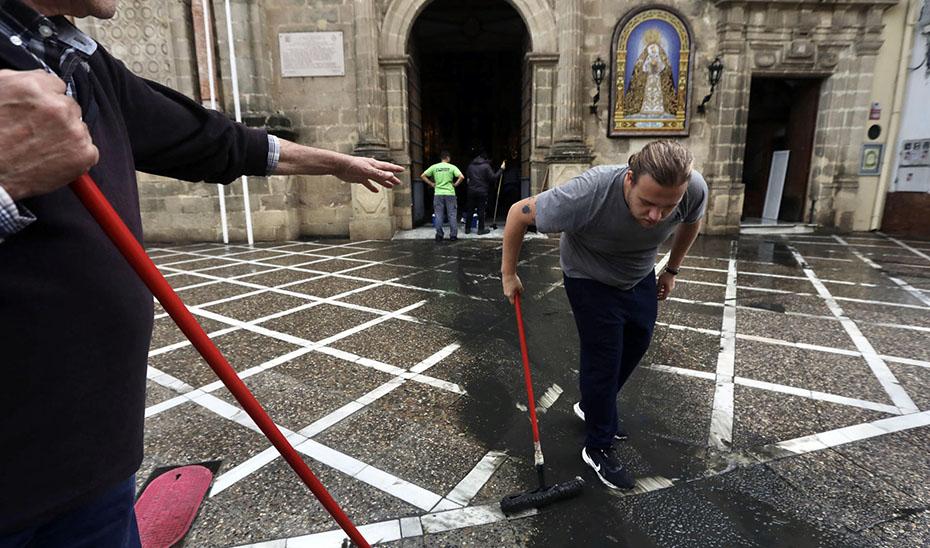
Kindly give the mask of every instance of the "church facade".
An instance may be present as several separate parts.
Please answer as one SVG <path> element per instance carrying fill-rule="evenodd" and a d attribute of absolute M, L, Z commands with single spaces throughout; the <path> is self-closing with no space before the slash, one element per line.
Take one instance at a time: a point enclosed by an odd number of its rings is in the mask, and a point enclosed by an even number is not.
<path fill-rule="evenodd" d="M 888 129 L 894 101 L 894 79 L 881 76 L 897 68 L 908 0 L 667 0 L 662 3 L 596 0 L 236 0 L 227 6 L 223 1 L 123 0 L 114 21 L 79 23 L 139 75 L 165 83 L 233 116 L 237 96 L 243 121 L 304 144 L 387 159 L 407 168 L 405 186 L 375 195 L 324 177 L 249 178 L 248 207 L 257 240 L 346 235 L 354 239 L 390 238 L 395 232 L 428 222 L 432 198 L 418 176 L 445 148 L 453 152 L 453 162 L 463 169 L 479 146 L 485 148 L 494 161 L 509 160 L 520 196 L 558 185 L 592 165 L 621 163 L 652 138 L 679 139 L 691 149 L 710 189 L 705 232 L 734 233 L 753 220 L 819 224 L 844 231 L 880 228 L 890 153 L 878 147 L 895 142 Z M 152 241 L 218 240 L 221 227 L 218 188 L 140 176 L 140 190 L 147 236 Z M 245 240 L 246 200 L 237 182 L 223 192 L 232 240 Z"/>

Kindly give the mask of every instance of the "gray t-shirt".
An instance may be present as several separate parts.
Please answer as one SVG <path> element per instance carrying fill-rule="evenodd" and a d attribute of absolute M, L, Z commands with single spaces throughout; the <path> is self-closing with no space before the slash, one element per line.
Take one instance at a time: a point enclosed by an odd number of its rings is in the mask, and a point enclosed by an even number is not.
<path fill-rule="evenodd" d="M 709 191 L 701 173 L 693 171 L 685 194 L 675 211 L 653 228 L 645 228 L 636 221 L 630 212 L 623 191 L 623 181 L 628 169 L 628 165 L 609 165 L 590 169 L 561 186 L 549 190 L 538 195 L 536 203 L 536 224 L 539 231 L 549 233 L 562 232 L 560 247 L 561 266 L 567 277 L 592 279 L 628 290 L 653 271 L 659 245 L 666 240 L 678 224 L 698 222 L 703 216 Z"/>

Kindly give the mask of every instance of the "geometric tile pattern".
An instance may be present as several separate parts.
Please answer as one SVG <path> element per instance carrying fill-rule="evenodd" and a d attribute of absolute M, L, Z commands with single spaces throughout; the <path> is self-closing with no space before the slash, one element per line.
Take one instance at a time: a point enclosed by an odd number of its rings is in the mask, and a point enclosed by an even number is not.
<path fill-rule="evenodd" d="M 330 241 L 264 243 L 252 247 L 205 244 L 149 247 L 153 260 L 297 450 L 371 541 L 441 537 L 461 528 L 509 527 L 502 538 L 520 545 L 521 525 L 505 521 L 493 502 L 502 494 L 524 488 L 526 459 L 503 434 L 507 420 L 519 420 L 519 382 L 511 311 L 499 295 L 499 242 L 469 241 L 435 247 L 432 242 Z M 701 478 L 742 466 L 785 459 L 930 424 L 930 281 L 927 245 L 869 234 L 841 238 L 829 235 L 777 237 L 700 238 L 686 262 L 672 298 L 662 305 L 653 345 L 631 384 L 654 382 L 687 395 L 674 402 L 646 391 L 625 390 L 620 402 L 625 417 L 654 416 L 652 405 L 682 419 L 682 428 L 669 424 L 669 435 L 706 450 L 691 475 Z M 156 466 L 220 458 L 225 462 L 188 540 L 191 545 L 239 545 L 270 540 L 281 546 L 341 544 L 342 535 L 158 306 L 149 362 L 146 456 L 139 482 Z M 570 333 L 540 361 L 537 394 L 555 377 L 570 391 L 570 366 L 550 376 L 545 361 L 575 364 L 577 345 L 563 292 L 555 240 L 532 240 L 524 248 L 519 272 L 527 288 L 527 322 L 545 321 Z M 633 496 L 671 487 L 687 479 L 645 474 Z M 556 422 L 571 404 L 569 394 L 553 408 Z M 662 424 L 651 424 L 654 433 L 662 434 Z"/>

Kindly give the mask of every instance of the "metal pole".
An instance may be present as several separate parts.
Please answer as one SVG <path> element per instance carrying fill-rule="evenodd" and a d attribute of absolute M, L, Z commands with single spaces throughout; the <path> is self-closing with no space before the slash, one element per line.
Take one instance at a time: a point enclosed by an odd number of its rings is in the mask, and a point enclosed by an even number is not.
<path fill-rule="evenodd" d="M 238 74 L 234 41 L 230 0 L 224 0 L 225 8 L 228 46 L 230 58 L 230 64 L 232 89 L 236 121 L 241 123 L 242 119 L 238 82 Z M 241 176 L 242 181 L 247 238 L 248 243 L 250 246 L 254 244 L 253 232 L 248 185 L 248 176 Z"/>
<path fill-rule="evenodd" d="M 201 0 L 203 15 L 204 30 L 209 88 L 210 108 L 217 111 L 216 88 L 213 60 L 213 43 L 210 26 L 210 22 L 212 19 L 212 12 L 207 0 Z M 224 185 L 217 185 L 218 191 L 221 221 L 222 236 L 224 245 L 229 243 L 229 236 Z"/>

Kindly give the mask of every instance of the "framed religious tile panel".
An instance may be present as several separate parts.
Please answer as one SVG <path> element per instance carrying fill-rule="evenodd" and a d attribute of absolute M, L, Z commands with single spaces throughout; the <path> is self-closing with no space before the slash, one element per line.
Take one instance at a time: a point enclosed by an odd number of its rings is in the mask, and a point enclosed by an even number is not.
<path fill-rule="evenodd" d="M 646 6 L 632 11 L 623 18 L 615 28 L 612 44 L 612 77 L 608 137 L 641 136 L 688 136 L 690 116 L 690 83 L 693 46 L 691 30 L 684 18 L 672 9 L 658 6 Z"/>

